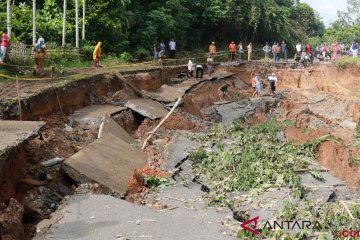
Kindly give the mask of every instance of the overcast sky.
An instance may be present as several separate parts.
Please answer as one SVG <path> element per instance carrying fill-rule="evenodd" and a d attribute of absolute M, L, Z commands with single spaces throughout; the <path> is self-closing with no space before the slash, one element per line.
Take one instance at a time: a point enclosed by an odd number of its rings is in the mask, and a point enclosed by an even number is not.
<path fill-rule="evenodd" d="M 329 27 L 330 23 L 336 19 L 337 19 L 337 11 L 340 10 L 345 10 L 347 6 L 347 0 L 301 0 L 301 2 L 303 2 L 307 3 L 318 12 L 319 12 L 326 27 Z"/>

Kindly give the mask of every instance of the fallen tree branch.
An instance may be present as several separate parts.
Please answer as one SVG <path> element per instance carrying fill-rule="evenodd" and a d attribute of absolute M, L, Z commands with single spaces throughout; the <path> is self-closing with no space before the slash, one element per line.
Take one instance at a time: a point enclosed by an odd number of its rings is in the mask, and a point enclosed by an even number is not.
<path fill-rule="evenodd" d="M 340 201 L 341 203 L 344 207 L 349 215 L 351 219 L 355 219 L 352 214 L 348 207 L 347 206 L 344 201 Z"/>
<path fill-rule="evenodd" d="M 150 134 L 144 142 L 144 143 L 141 149 L 144 150 L 146 146 L 148 141 L 149 141 L 154 134 L 166 120 L 173 112 L 179 104 L 181 102 L 182 98 L 183 97 L 180 97 L 175 104 L 171 110 L 162 120 L 150 133 Z"/>

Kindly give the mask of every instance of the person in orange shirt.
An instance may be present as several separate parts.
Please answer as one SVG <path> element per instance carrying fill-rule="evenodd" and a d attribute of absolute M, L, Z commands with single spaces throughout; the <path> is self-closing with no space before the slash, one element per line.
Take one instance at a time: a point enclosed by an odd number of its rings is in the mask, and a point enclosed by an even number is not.
<path fill-rule="evenodd" d="M 233 42 L 235 41 L 231 41 L 231 43 L 229 45 L 230 58 L 230 62 L 233 62 L 235 57 L 236 47 L 235 43 Z"/>
<path fill-rule="evenodd" d="M 215 43 L 216 42 L 212 42 L 212 43 L 209 47 L 209 52 L 212 57 L 214 57 L 215 53 L 216 55 L 217 49 Z"/>

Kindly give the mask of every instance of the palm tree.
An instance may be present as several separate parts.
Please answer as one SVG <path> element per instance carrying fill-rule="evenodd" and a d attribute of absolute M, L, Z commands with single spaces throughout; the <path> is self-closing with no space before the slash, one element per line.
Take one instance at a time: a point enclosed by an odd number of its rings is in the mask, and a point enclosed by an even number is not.
<path fill-rule="evenodd" d="M 67 4 L 67 0 L 64 0 L 63 9 L 63 26 L 62 41 L 62 47 L 65 47 L 66 41 L 66 18 Z"/>
<path fill-rule="evenodd" d="M 78 12 L 79 8 L 78 10 L 79 6 L 78 5 L 78 0 L 75 0 L 75 24 L 76 38 L 76 42 L 75 47 L 78 48 L 79 46 L 79 25 Z"/>
<path fill-rule="evenodd" d="M 33 0 L 33 45 L 37 44 L 36 43 L 36 0 Z"/>
<path fill-rule="evenodd" d="M 82 39 L 85 39 L 85 0 L 83 0 L 83 15 L 82 30 Z"/>
<path fill-rule="evenodd" d="M 11 38 L 11 0 L 7 0 L 7 26 L 8 34 Z"/>

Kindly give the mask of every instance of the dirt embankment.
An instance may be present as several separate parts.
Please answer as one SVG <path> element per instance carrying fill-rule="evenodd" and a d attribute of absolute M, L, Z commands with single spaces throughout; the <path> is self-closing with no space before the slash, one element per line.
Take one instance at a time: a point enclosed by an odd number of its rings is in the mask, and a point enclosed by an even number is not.
<path fill-rule="evenodd" d="M 218 89 L 224 84 L 229 82 L 230 86 L 228 89 L 228 92 L 225 98 L 229 101 L 234 101 L 243 99 L 250 95 L 250 92 L 248 91 L 241 90 L 233 86 L 232 83 L 237 79 L 233 78 L 212 82 L 207 82 L 200 85 L 195 90 L 188 93 L 184 96 L 183 101 L 183 111 L 184 111 L 199 117 L 202 117 L 200 110 L 211 106 L 216 102 L 220 102 L 219 101 Z"/>
<path fill-rule="evenodd" d="M 3 168 L 0 189 L 0 239 L 31 239 L 32 235 L 35 231 L 34 224 L 47 217 L 51 212 L 55 211 L 63 197 L 71 193 L 71 181 L 59 172 L 60 165 L 48 168 L 42 167 L 39 163 L 57 157 L 66 159 L 94 140 L 97 136 L 97 128 L 88 128 L 85 130 L 80 126 L 75 128 L 70 131 L 65 130 L 66 117 L 61 115 L 54 115 L 45 119 L 46 124 L 39 133 L 39 137 L 31 140 L 19 148 L 18 151 L 9 156 L 9 159 Z"/>

